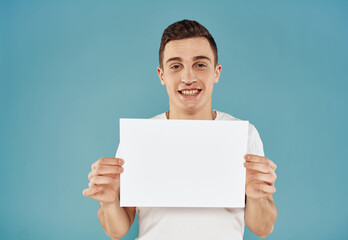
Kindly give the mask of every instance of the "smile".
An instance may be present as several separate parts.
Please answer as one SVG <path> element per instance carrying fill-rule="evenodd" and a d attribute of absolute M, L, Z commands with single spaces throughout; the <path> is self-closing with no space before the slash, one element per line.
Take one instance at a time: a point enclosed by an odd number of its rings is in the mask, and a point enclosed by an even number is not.
<path fill-rule="evenodd" d="M 195 96 L 199 94 L 202 90 L 200 89 L 184 89 L 186 90 L 181 90 L 177 91 L 181 94 L 179 95 L 188 96 Z"/>

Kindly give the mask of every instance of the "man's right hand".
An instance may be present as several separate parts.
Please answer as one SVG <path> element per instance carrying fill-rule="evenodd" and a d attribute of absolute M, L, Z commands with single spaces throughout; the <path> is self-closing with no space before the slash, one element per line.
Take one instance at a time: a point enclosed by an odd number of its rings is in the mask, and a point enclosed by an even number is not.
<path fill-rule="evenodd" d="M 83 195 L 94 199 L 102 203 L 106 204 L 115 202 L 116 200 L 119 201 L 120 189 L 120 175 L 124 170 L 122 166 L 124 164 L 124 160 L 117 158 L 102 158 L 93 163 L 91 167 L 92 171 L 88 174 L 89 184 L 89 188 L 83 190 Z"/>

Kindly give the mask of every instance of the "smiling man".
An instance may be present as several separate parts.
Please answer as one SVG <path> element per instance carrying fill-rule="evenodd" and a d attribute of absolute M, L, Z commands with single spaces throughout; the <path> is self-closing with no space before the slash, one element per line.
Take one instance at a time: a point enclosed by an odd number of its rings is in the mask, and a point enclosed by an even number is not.
<path fill-rule="evenodd" d="M 126 235 L 134 221 L 136 211 L 139 217 L 139 239 L 243 239 L 245 222 L 249 229 L 261 238 L 265 237 L 271 233 L 278 214 L 272 196 L 275 191 L 274 185 L 276 178 L 275 170 L 277 166 L 264 156 L 262 141 L 255 127 L 249 124 L 248 151 L 245 156 L 246 178 L 246 203 L 245 208 L 188 208 L 120 207 L 120 175 L 123 171 L 122 165 L 126 159 L 114 158 L 102 158 L 94 163 L 88 177 L 90 181 L 89 188 L 84 190 L 83 194 L 100 202 L 98 217 L 106 233 L 113 239 L 118 239 Z M 214 84 L 218 82 L 221 71 L 221 66 L 218 62 L 217 48 L 214 40 L 206 28 L 195 21 L 184 20 L 172 24 L 163 32 L 159 54 L 159 61 L 160 65 L 157 69 L 161 84 L 166 86 L 169 99 L 169 111 L 158 115 L 153 118 L 158 119 L 225 120 L 236 121 L 240 120 L 231 115 L 212 109 L 212 94 Z"/>
<path fill-rule="evenodd" d="M 163 35 L 160 51 L 160 62 L 161 66 L 157 68 L 158 74 L 160 78 L 162 85 L 166 85 L 169 98 L 169 107 L 168 118 L 177 119 L 209 119 L 211 120 L 215 118 L 214 114 L 211 109 L 212 99 L 213 85 L 218 82 L 221 70 L 221 65 L 217 65 L 215 61 L 217 59 L 207 38 L 203 37 L 186 38 L 179 40 L 171 40 L 170 36 Z"/>

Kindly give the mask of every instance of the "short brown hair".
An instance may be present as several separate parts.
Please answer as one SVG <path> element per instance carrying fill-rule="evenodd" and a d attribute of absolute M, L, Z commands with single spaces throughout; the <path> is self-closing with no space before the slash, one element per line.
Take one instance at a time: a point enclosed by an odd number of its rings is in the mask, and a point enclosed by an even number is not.
<path fill-rule="evenodd" d="M 163 53 L 166 45 L 169 41 L 174 40 L 178 40 L 197 37 L 204 37 L 208 40 L 211 47 L 213 51 L 215 60 L 214 62 L 216 67 L 218 60 L 217 46 L 214 39 L 206 28 L 199 23 L 195 21 L 185 19 L 174 23 L 168 26 L 164 31 L 162 36 L 161 41 L 159 52 L 159 63 L 162 68 L 163 66 Z"/>

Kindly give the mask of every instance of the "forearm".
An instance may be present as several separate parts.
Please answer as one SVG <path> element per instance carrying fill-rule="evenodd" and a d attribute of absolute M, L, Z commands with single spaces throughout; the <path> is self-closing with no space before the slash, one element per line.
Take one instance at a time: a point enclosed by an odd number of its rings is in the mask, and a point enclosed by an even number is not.
<path fill-rule="evenodd" d="M 120 207 L 120 204 L 118 200 L 117 202 L 106 204 L 101 204 L 101 205 L 98 211 L 98 218 L 101 223 L 102 226 L 107 235 L 114 239 L 118 239 L 121 238 L 126 235 L 130 228 L 130 220 L 128 215 L 124 209 L 124 208 Z"/>
<path fill-rule="evenodd" d="M 247 197 L 247 200 L 245 208 L 245 221 L 249 229 L 254 233 L 260 237 L 263 238 L 272 233 L 274 224 L 276 220 L 277 216 L 277 211 L 271 194 L 268 198 L 253 198 Z"/>

